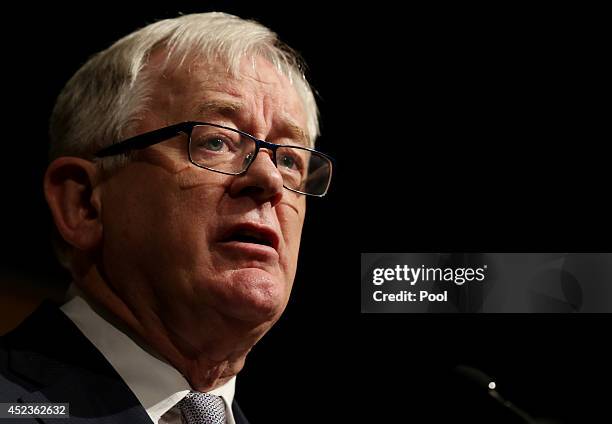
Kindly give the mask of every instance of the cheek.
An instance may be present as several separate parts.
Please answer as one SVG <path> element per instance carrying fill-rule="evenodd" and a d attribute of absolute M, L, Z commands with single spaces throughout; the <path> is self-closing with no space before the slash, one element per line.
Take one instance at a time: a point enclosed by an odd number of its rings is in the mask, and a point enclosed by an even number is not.
<path fill-rule="evenodd" d="M 130 266 L 141 268 L 131 270 L 143 274 L 150 273 L 159 278 L 174 269 L 178 274 L 193 268 L 194 263 L 206 262 L 202 256 L 208 255 L 206 249 L 217 207 L 225 189 L 217 183 L 203 183 L 186 174 L 170 176 L 150 175 L 144 178 L 135 177 L 131 180 L 116 184 L 107 196 L 104 212 L 113 216 L 106 216 L 105 238 L 110 253 L 117 257 L 130 257 Z"/>
<path fill-rule="evenodd" d="M 209 262 L 203 259 L 209 255 L 209 246 L 215 229 L 218 224 L 218 212 L 225 190 L 217 184 L 201 183 L 196 183 L 195 180 L 189 180 L 174 197 L 168 207 L 168 222 L 160 224 L 170 232 L 166 236 L 173 240 L 176 245 L 177 252 L 183 255 L 183 262 L 189 263 L 190 266 Z M 159 242 L 164 243 L 163 239 Z"/>
<path fill-rule="evenodd" d="M 297 207 L 282 203 L 277 206 L 277 215 L 282 233 L 284 242 L 287 250 L 287 260 L 290 262 L 287 264 L 295 268 L 300 244 L 305 212 L 305 206 L 299 202 Z"/>

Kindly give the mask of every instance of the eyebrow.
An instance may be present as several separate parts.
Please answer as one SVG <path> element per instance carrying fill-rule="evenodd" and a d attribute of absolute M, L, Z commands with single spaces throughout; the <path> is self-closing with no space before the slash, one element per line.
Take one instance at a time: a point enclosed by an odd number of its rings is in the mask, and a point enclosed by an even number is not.
<path fill-rule="evenodd" d="M 283 120 L 283 124 L 291 136 L 292 140 L 294 140 L 305 147 L 310 147 L 309 138 L 304 130 L 298 125 L 294 123 L 292 119 L 284 118 Z"/>
<path fill-rule="evenodd" d="M 242 104 L 235 102 L 219 100 L 210 100 L 212 101 L 207 101 L 199 105 L 196 110 L 197 116 L 213 113 L 229 117 L 236 117 L 240 113 L 243 108 Z"/>
<path fill-rule="evenodd" d="M 217 114 L 231 119 L 239 117 L 241 112 L 244 108 L 241 103 L 234 102 L 223 100 L 211 100 L 200 104 L 196 110 L 197 116 L 207 115 L 208 114 Z M 285 115 L 281 120 L 284 131 L 289 134 L 290 138 L 299 144 L 309 148 L 309 138 L 306 132 L 290 118 Z"/>

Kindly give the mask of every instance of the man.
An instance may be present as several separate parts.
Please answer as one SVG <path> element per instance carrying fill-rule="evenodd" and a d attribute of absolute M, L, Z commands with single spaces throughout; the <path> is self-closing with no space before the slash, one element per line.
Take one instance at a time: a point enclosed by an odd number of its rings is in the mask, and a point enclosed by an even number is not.
<path fill-rule="evenodd" d="M 59 256 L 74 278 L 69 301 L 58 310 L 46 303 L 13 332 L 3 338 L 0 350 L 0 398 L 2 402 L 69 402 L 71 420 L 76 422 L 247 423 L 233 398 L 236 378 L 249 351 L 279 318 L 287 304 L 296 270 L 306 195 L 324 196 L 330 184 L 332 163 L 329 157 L 311 149 L 318 134 L 317 107 L 296 55 L 264 26 L 222 13 L 206 13 L 157 22 L 127 36 L 88 61 L 68 83 L 58 98 L 51 120 L 51 161 L 44 179 L 44 192 L 57 228 Z"/>

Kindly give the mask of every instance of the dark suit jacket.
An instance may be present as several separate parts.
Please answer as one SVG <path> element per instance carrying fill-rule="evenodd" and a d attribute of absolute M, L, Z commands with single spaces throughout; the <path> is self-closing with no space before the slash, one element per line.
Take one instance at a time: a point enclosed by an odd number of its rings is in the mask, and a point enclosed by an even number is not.
<path fill-rule="evenodd" d="M 69 403 L 70 423 L 80 423 L 101 424 L 105 423 L 148 424 L 152 422 L 145 410 L 128 387 L 104 357 L 59 308 L 50 302 L 46 301 L 17 328 L 0 339 L 0 402 L 21 402 L 25 403 L 40 402 Z M 231 406 L 237 424 L 249 424 L 235 401 Z M 61 424 L 64 420 L 55 418 L 41 421 L 53 424 Z M 35 421 L 20 419 L 15 421 L 22 424 Z"/>

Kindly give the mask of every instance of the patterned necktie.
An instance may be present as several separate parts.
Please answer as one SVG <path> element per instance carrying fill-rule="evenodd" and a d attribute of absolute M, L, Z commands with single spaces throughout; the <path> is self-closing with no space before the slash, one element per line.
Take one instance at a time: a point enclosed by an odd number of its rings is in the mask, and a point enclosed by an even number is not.
<path fill-rule="evenodd" d="M 195 392 L 191 391 L 177 405 L 181 410 L 186 424 L 226 424 L 225 413 L 225 406 L 222 398 L 217 396 L 206 393 Z"/>

